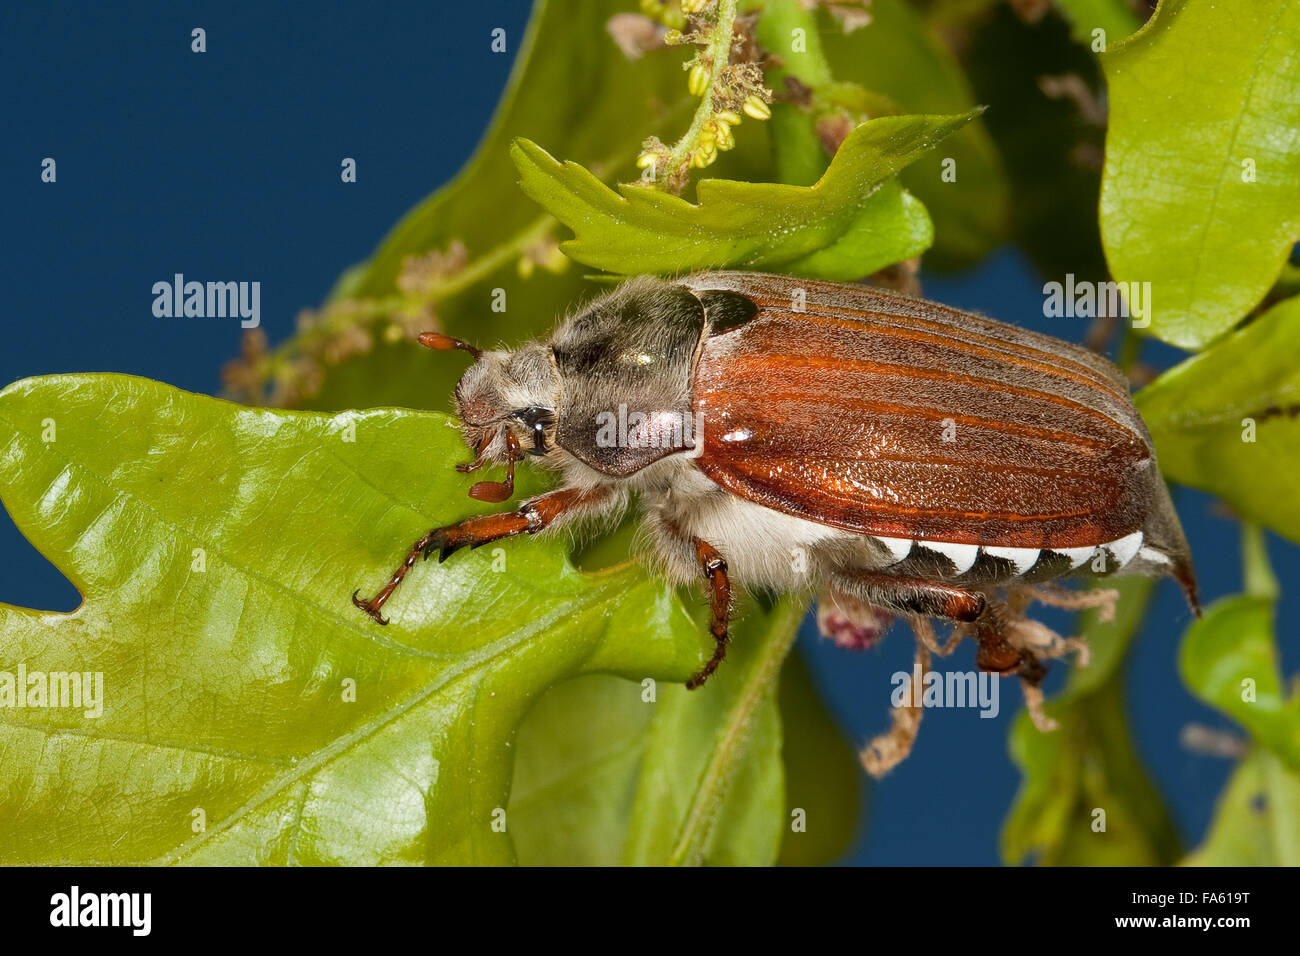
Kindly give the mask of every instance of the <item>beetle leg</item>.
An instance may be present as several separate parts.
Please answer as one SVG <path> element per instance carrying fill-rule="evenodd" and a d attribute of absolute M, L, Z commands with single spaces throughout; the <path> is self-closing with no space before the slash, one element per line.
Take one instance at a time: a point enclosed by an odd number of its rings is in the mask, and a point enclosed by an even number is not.
<path fill-rule="evenodd" d="M 1008 633 L 1016 629 L 1015 610 L 999 602 L 989 602 L 985 612 L 974 625 L 974 635 L 978 645 L 976 656 L 976 666 L 982 670 L 1005 675 L 1018 674 L 1026 686 L 1036 688 L 1040 686 L 1047 673 L 1047 667 L 1022 639 L 1013 644 Z"/>
<path fill-rule="evenodd" d="M 709 584 L 711 617 L 710 632 L 715 641 L 714 654 L 704 667 L 687 681 L 686 687 L 691 690 L 700 687 L 716 670 L 725 657 L 729 636 L 728 628 L 731 590 L 726 561 L 714 547 L 699 538 L 692 538 L 698 563 Z"/>
<path fill-rule="evenodd" d="M 1005 619 L 1007 610 L 1001 603 L 988 601 L 981 593 L 925 580 L 906 578 L 880 573 L 853 571 L 840 576 L 849 590 L 862 594 L 872 603 L 906 613 L 950 619 L 970 626 L 978 645 L 975 662 L 979 669 L 1006 675 L 1017 673 L 1036 686 L 1042 679 L 1046 669 L 1035 656 L 1013 645 L 1006 637 Z"/>
<path fill-rule="evenodd" d="M 908 578 L 876 572 L 855 570 L 844 572 L 837 576 L 836 586 L 872 604 L 902 613 L 945 618 L 961 622 L 974 622 L 985 612 L 986 601 L 982 593 L 918 578 Z"/>
<path fill-rule="evenodd" d="M 379 624 L 389 623 L 380 615 L 380 610 L 422 554 L 426 559 L 436 552 L 440 563 L 453 553 L 464 547 L 475 548 L 494 541 L 524 533 L 531 534 L 541 531 L 562 516 L 578 508 L 598 503 L 609 493 L 601 489 L 563 488 L 537 497 L 522 504 L 517 511 L 473 517 L 449 526 L 434 528 L 414 543 L 406 557 L 383 588 L 372 598 L 363 601 L 355 590 L 351 601 Z"/>
<path fill-rule="evenodd" d="M 891 729 L 874 737 L 858 755 L 864 769 L 875 778 L 879 779 L 904 760 L 910 753 L 914 745 L 924 713 L 924 707 L 916 703 L 922 696 L 920 689 L 911 683 L 914 679 L 910 674 L 907 679 L 904 705 L 893 709 Z M 930 671 L 929 649 L 919 640 L 916 644 L 913 673 L 919 675 L 922 685 L 926 674 Z"/>
<path fill-rule="evenodd" d="M 457 471 L 463 474 L 471 473 L 481 468 L 490 461 L 486 453 L 494 438 L 494 434 L 488 430 L 484 435 L 476 450 L 475 460 L 470 463 L 460 463 L 455 466 Z"/>

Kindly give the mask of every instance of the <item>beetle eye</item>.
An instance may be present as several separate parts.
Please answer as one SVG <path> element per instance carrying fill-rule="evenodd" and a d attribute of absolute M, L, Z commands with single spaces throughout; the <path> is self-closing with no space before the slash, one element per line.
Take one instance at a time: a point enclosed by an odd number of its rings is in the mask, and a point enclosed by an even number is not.
<path fill-rule="evenodd" d="M 547 453 L 548 449 L 545 435 L 546 429 L 552 425 L 554 420 L 554 410 L 546 407 L 535 406 L 514 411 L 511 415 L 522 423 L 531 433 L 533 441 L 533 447 L 528 450 L 531 455 L 543 455 Z"/>

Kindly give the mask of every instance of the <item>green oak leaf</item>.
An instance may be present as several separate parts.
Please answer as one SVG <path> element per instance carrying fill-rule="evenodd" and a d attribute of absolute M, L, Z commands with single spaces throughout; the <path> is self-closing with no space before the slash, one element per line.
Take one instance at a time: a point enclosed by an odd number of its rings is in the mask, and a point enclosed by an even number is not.
<path fill-rule="evenodd" d="M 1183 861 L 1187 865 L 1300 865 L 1300 697 L 1285 698 L 1274 630 L 1275 611 L 1280 589 L 1269 563 L 1265 533 L 1258 525 L 1244 524 L 1242 531 L 1244 593 L 1217 601 L 1186 633 L 1180 649 L 1179 667 L 1185 683 L 1199 698 L 1234 718 L 1251 733 L 1254 745 L 1232 774 L 1204 843 Z"/>
<path fill-rule="evenodd" d="M 640 185 L 620 185 L 617 193 L 576 162 L 559 163 L 538 145 L 522 137 L 510 148 L 524 192 L 574 231 L 575 237 L 562 244 L 563 251 L 581 263 L 612 272 L 673 274 L 707 268 L 777 269 L 788 274 L 837 280 L 857 279 L 889 264 L 920 254 L 932 242 L 933 230 L 924 208 L 891 177 L 979 114 L 974 111 L 960 116 L 888 116 L 868 121 L 851 131 L 820 180 L 811 187 L 708 179 L 696 183 L 696 203 Z"/>
<path fill-rule="evenodd" d="M 605 671 L 636 679 L 683 680 L 705 660 L 711 644 L 672 593 L 633 564 L 595 574 L 575 570 L 561 541 L 520 540 L 417 565 L 388 608 L 391 625 L 376 626 L 349 604 L 353 589 L 374 590 L 422 531 L 485 509 L 464 496 L 469 482 L 450 466 L 469 455 L 447 417 L 392 408 L 327 415 L 249 409 L 124 375 L 68 375 L 24 380 L 0 392 L 0 495 L 18 527 L 79 589 L 85 602 L 69 615 L 0 605 L 0 672 L 103 674 L 102 714 L 61 707 L 0 707 L 0 863 L 364 864 L 505 863 L 514 859 L 507 807 L 514 727 L 544 689 L 573 675 Z"/>
<path fill-rule="evenodd" d="M 1300 351 L 1300 297 L 1278 303 L 1258 319 L 1168 371 L 1135 397 L 1159 450 L 1161 470 L 1171 480 L 1215 493 L 1246 519 L 1263 523 L 1294 541 L 1300 541 L 1300 372 L 1295 357 Z"/>
<path fill-rule="evenodd" d="M 1289 767 L 1268 750 L 1260 748 L 1250 753 L 1235 770 L 1218 804 L 1213 822 L 1203 844 L 1181 861 L 1186 866 L 1300 866 L 1300 773 Z"/>
<path fill-rule="evenodd" d="M 1071 24 L 1073 38 L 1097 52 L 1104 52 L 1112 45 L 1118 43 L 1139 29 L 1142 23 L 1126 0 L 1057 0 L 1057 5 Z M 1103 31 L 1100 36 L 1096 35 L 1097 30 Z"/>
<path fill-rule="evenodd" d="M 736 723 L 718 715 L 730 711 L 742 682 L 724 681 L 720 672 L 715 696 L 683 695 L 670 688 L 603 675 L 576 678 L 549 690 L 525 717 L 516 740 L 515 774 L 508 811 L 521 865 L 619 865 L 636 841 L 637 863 L 668 864 L 680 822 L 666 821 L 663 841 L 633 834 L 633 810 L 639 795 L 654 779 L 689 794 L 708 766 L 696 753 L 720 751 L 737 732 Z M 732 755 L 736 784 L 728 787 L 720 815 L 724 822 L 698 863 L 765 865 L 823 865 L 840 858 L 852 840 L 860 806 L 861 771 L 854 753 L 828 714 L 797 653 L 788 657 L 780 672 L 778 727 L 764 700 L 760 735 Z M 728 666 L 748 659 L 752 648 L 772 636 L 770 616 L 751 610 L 738 625 Z M 698 744 L 688 749 L 660 745 L 647 761 L 652 733 L 670 745 L 672 733 Z M 638 824 L 658 829 L 657 814 L 642 814 Z M 773 835 L 784 831 L 779 856 L 773 859 Z M 795 811 L 801 811 L 801 827 L 793 826 Z M 684 706 L 691 709 L 684 722 L 679 711 Z M 666 720 L 671 730 L 655 729 Z"/>
<path fill-rule="evenodd" d="M 1142 619 L 1153 584 L 1149 579 L 1115 578 L 1105 584 L 1121 591 L 1114 622 L 1102 623 L 1095 612 L 1085 612 L 1081 632 L 1092 650 L 1089 667 L 1071 667 L 1065 690 L 1048 704 L 1047 712 L 1059 722 L 1056 731 L 1038 732 L 1025 712 L 1018 715 L 1010 739 L 1011 755 L 1023 774 L 1021 787 L 1002 829 L 1001 852 L 1007 864 L 1033 859 L 1049 865 L 1157 865 L 1172 862 L 1178 854 L 1178 838 L 1162 800 L 1143 768 L 1126 726 L 1121 666 L 1128 647 Z M 1094 811 L 1099 808 L 1106 812 L 1105 832 L 1094 831 Z"/>
<path fill-rule="evenodd" d="M 1184 682 L 1198 697 L 1237 720 L 1250 732 L 1253 738 L 1288 764 L 1292 770 L 1300 770 L 1300 698 L 1285 699 L 1273 633 L 1275 596 L 1243 594 L 1216 601 L 1187 631 L 1180 650 L 1179 665 Z"/>
<path fill-rule="evenodd" d="M 1275 610 L 1280 588 L 1269 563 L 1265 534 L 1259 526 L 1246 523 L 1241 530 L 1245 593 L 1216 601 L 1188 630 L 1180 647 L 1179 666 L 1184 682 L 1198 698 L 1234 718 L 1251 733 L 1255 743 L 1273 752 L 1292 772 L 1300 770 L 1300 696 L 1286 699 L 1274 631 Z"/>
<path fill-rule="evenodd" d="M 1138 33 L 1100 58 L 1108 79 L 1110 111 L 1100 209 L 1102 235 L 1109 264 L 1116 281 L 1150 283 L 1153 311 L 1149 333 L 1175 345 L 1199 349 L 1237 324 L 1267 294 L 1300 233 L 1300 48 L 1300 6 L 1292 0 L 1257 0 L 1247 3 L 1163 1 L 1154 17 Z"/>
<path fill-rule="evenodd" d="M 662 686 L 638 779 L 631 817 L 630 838 L 623 848 L 624 864 L 716 865 L 769 865 L 777 861 L 785 828 L 784 778 L 781 758 L 782 730 L 777 698 L 780 672 L 806 611 L 806 597 L 792 596 L 781 599 L 770 616 L 749 613 L 739 625 L 726 668 L 720 669 L 711 680 L 719 680 L 720 691 L 705 697 L 679 686 Z"/>

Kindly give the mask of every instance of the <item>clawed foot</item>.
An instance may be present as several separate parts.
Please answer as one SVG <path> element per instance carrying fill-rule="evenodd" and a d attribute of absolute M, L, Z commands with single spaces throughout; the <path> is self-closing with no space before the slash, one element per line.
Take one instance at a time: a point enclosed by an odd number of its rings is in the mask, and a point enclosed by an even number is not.
<path fill-rule="evenodd" d="M 379 613 L 379 608 L 376 603 L 376 599 L 363 600 L 358 597 L 359 589 L 352 594 L 352 604 L 363 611 L 375 622 L 382 625 L 386 625 L 390 622 Z"/>
<path fill-rule="evenodd" d="M 712 657 L 701 670 L 688 679 L 685 685 L 688 690 L 695 690 L 702 686 L 718 668 L 725 658 L 726 649 L 730 639 L 728 634 L 724 633 L 721 637 L 715 636 L 716 646 Z"/>
<path fill-rule="evenodd" d="M 416 543 L 403 562 L 383 589 L 370 599 L 363 601 L 355 590 L 351 602 L 377 623 L 385 626 L 388 622 L 380 613 L 380 609 L 399 585 L 421 555 L 426 559 L 436 552 L 440 563 L 457 550 L 467 544 L 475 543 L 472 538 L 455 534 L 456 527 L 434 529 Z"/>

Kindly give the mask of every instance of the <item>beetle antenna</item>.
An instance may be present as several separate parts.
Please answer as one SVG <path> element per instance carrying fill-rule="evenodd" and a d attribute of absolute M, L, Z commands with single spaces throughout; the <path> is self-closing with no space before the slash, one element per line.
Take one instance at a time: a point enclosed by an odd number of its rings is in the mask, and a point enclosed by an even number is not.
<path fill-rule="evenodd" d="M 462 350 L 467 352 L 477 359 L 482 355 L 482 350 L 463 341 L 437 332 L 423 332 L 418 335 L 418 342 L 428 348 L 439 350 Z"/>

